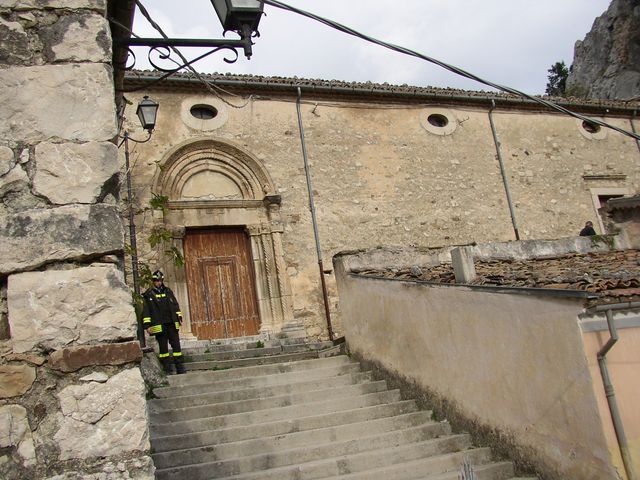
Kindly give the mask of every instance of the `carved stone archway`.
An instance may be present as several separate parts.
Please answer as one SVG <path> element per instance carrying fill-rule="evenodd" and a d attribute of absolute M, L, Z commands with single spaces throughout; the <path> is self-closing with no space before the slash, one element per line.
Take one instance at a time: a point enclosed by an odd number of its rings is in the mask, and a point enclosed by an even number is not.
<path fill-rule="evenodd" d="M 161 159 L 159 172 L 154 180 L 154 192 L 168 197 L 167 209 L 163 218 L 165 228 L 172 233 L 173 244 L 184 256 L 183 239 L 188 228 L 217 227 L 244 227 L 250 238 L 258 306 L 261 322 L 260 333 L 271 334 L 280 332 L 284 325 L 293 321 L 291 290 L 287 276 L 281 237 L 283 230 L 280 213 L 280 197 L 275 192 L 273 181 L 262 164 L 243 149 L 228 142 L 213 138 L 203 138 L 182 143 L 171 150 Z M 183 333 L 187 335 L 191 334 L 186 276 L 183 268 L 168 268 L 167 274 L 183 304 L 182 308 L 185 318 Z"/>

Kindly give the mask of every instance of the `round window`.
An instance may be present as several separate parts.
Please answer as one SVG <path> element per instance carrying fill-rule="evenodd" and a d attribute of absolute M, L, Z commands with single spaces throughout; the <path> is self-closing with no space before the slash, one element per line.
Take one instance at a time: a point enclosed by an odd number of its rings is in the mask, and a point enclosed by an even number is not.
<path fill-rule="evenodd" d="M 210 105 L 199 104 L 191 107 L 190 110 L 191 115 L 196 118 L 202 120 L 209 120 L 215 118 L 218 114 L 218 110 L 214 107 Z"/>
<path fill-rule="evenodd" d="M 457 117 L 452 110 L 442 108 L 432 107 L 420 114 L 420 124 L 426 131 L 433 135 L 444 136 L 451 135 L 456 129 L 458 125 Z"/>
<path fill-rule="evenodd" d="M 430 115 L 429 115 L 427 119 L 429 123 L 430 124 L 435 127 L 442 128 L 446 127 L 448 125 L 449 121 L 447 117 L 441 114 L 437 114 L 435 113 Z"/>
<path fill-rule="evenodd" d="M 592 122 L 586 121 L 586 120 L 582 122 L 582 128 L 589 133 L 593 134 L 597 133 L 601 130 L 601 126 Z"/>

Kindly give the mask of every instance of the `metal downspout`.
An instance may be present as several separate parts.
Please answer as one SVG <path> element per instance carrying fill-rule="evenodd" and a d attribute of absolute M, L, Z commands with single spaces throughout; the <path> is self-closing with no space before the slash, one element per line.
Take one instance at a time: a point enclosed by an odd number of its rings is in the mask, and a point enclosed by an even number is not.
<path fill-rule="evenodd" d="M 491 128 L 494 142 L 495 145 L 502 178 L 504 186 L 509 209 L 516 240 L 520 240 L 515 214 L 512 202 L 508 180 L 501 153 L 500 143 L 498 139 L 497 133 L 493 119 L 493 111 L 496 107 L 494 100 L 491 100 L 491 107 L 488 113 Z"/>
<path fill-rule="evenodd" d="M 598 353 L 597 357 L 609 410 L 620 450 L 623 463 L 628 480 L 638 480 L 635 473 L 627 439 L 624 431 L 623 424 L 620 414 L 615 396 L 615 391 L 609 375 L 606 356 L 613 346 L 618 340 L 618 336 L 613 317 L 612 309 L 605 310 L 610 336 L 610 337 Z"/>
<path fill-rule="evenodd" d="M 302 122 L 301 107 L 301 90 L 299 86 L 297 89 L 297 98 L 296 105 L 299 130 L 301 142 L 304 164 L 309 200 L 309 206 L 311 214 L 317 255 L 322 289 L 323 297 L 329 340 L 333 341 L 334 337 L 331 320 L 326 283 L 324 276 L 324 271 L 318 230 L 315 210 L 314 199 L 305 140 L 304 130 Z"/>

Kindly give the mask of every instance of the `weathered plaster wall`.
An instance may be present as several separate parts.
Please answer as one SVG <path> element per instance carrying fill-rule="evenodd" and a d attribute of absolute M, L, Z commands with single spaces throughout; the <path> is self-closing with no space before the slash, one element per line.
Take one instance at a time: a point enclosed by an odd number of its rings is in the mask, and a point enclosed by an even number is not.
<path fill-rule="evenodd" d="M 129 287 L 125 283 L 121 268 L 124 232 L 117 207 L 119 172 L 117 148 L 112 142 L 117 132 L 111 61 L 111 42 L 104 0 L 1 0 L 0 9 L 0 227 L 0 389 L 0 477 L 7 480 L 28 479 L 153 479 L 153 465 L 149 456 L 144 383 L 137 365 L 141 358 L 139 343 L 134 341 L 135 320 Z"/>
<path fill-rule="evenodd" d="M 308 96 L 302 108 L 325 266 L 338 250 L 394 245 L 435 246 L 515 239 L 488 118 L 488 110 L 466 107 L 437 108 L 426 105 L 399 105 L 318 101 Z M 152 97 L 161 103 L 156 131 L 150 143 L 137 146 L 134 173 L 137 199 L 141 207 L 147 205 L 158 166 L 173 145 L 209 136 L 237 145 L 265 166 L 282 197 L 283 242 L 285 259 L 292 286 L 294 316 L 305 321 L 309 335 L 324 335 L 320 290 L 294 98 L 280 99 L 253 98 L 244 108 L 231 108 L 213 96 L 181 91 L 157 90 Z M 596 135 L 587 135 L 575 120 L 555 115 L 498 110 L 494 114 L 522 239 L 556 238 L 577 235 L 584 222 L 597 216 L 590 191 L 593 187 L 626 188 L 631 194 L 640 190 L 640 156 L 635 142 L 617 133 L 603 131 Z M 454 129 L 450 135 L 433 134 L 427 120 L 429 112 L 446 112 Z M 198 123 L 188 119 L 190 106 L 205 103 L 215 106 L 220 112 L 216 119 Z M 332 311 L 338 313 L 334 277 L 327 274 Z M 153 223 L 148 213 L 139 217 L 142 237 Z M 629 119 L 608 118 L 614 124 L 629 129 Z M 242 106 L 244 99 L 228 97 L 230 101 Z M 342 331 L 336 314 L 337 332 Z"/>
<path fill-rule="evenodd" d="M 637 402 L 640 397 L 640 385 L 637 380 L 637 373 L 640 366 L 640 328 L 618 328 L 619 340 L 607 356 L 609 373 L 614 386 L 616 399 L 629 445 L 631 456 L 635 470 L 640 471 L 640 412 L 637 407 Z M 611 455 L 620 472 L 624 472 L 622 461 L 605 394 L 600 371 L 597 360 L 597 353 L 604 345 L 610 336 L 608 331 L 583 332 L 586 357 L 597 396 L 598 406 L 601 415 L 604 421 L 604 428 Z"/>
<path fill-rule="evenodd" d="M 343 316 L 343 325 L 350 351 L 416 384 L 440 399 L 455 405 L 459 413 L 471 421 L 512 441 L 518 451 L 545 479 L 616 479 L 609 454 L 577 320 L 578 300 L 541 298 L 533 296 L 479 292 L 465 287 L 439 287 L 407 282 L 348 276 L 348 257 L 337 257 L 335 262 Z"/>

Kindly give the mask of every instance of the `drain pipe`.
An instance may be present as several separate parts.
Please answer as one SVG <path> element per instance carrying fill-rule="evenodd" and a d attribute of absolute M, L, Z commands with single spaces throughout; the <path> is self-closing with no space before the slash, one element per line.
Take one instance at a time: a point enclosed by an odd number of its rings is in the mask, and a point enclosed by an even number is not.
<path fill-rule="evenodd" d="M 595 308 L 595 311 L 604 311 L 606 316 L 610 337 L 598 353 L 597 357 L 607 402 L 625 470 L 628 480 L 637 480 L 627 440 L 615 395 L 615 391 L 609 374 L 606 356 L 618 340 L 618 335 L 612 313 L 613 309 L 619 309 L 640 308 L 640 302 L 631 302 L 627 304 L 611 305 L 603 305 Z"/>
<path fill-rule="evenodd" d="M 637 112 L 638 111 L 634 110 L 631 118 L 630 119 L 631 128 L 633 133 L 636 134 L 637 134 L 637 132 L 635 126 L 634 121 L 636 118 Z M 635 140 L 635 141 L 639 151 L 640 151 L 640 140 L 636 139 Z"/>
<path fill-rule="evenodd" d="M 334 340 L 334 333 L 333 333 L 329 306 L 327 289 L 324 275 L 324 271 L 318 230 L 315 210 L 314 199 L 305 140 L 304 130 L 302 122 L 301 107 L 301 89 L 297 86 L 297 98 L 296 105 L 298 121 L 304 164 L 309 200 L 309 207 L 311 214 L 312 221 L 320 276 L 328 333 L 330 342 Z"/>
<path fill-rule="evenodd" d="M 496 107 L 495 101 L 492 98 L 491 103 L 491 107 L 488 113 L 491 128 L 494 142 L 495 145 L 502 178 L 505 190 L 513 228 L 516 240 L 520 240 L 520 238 L 511 197 L 508 180 L 503 161 L 501 152 L 500 143 L 498 139 L 497 133 L 493 119 L 493 112 Z"/>

